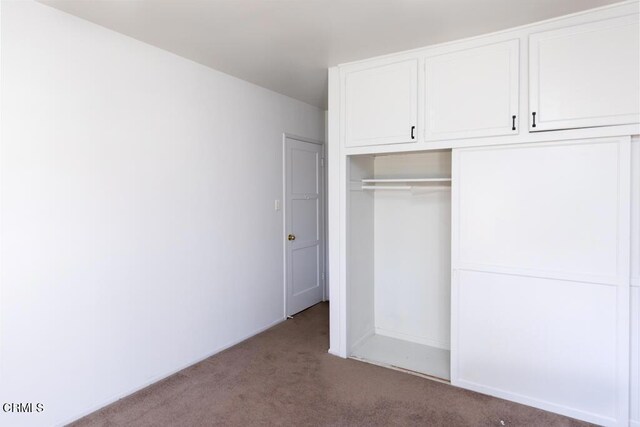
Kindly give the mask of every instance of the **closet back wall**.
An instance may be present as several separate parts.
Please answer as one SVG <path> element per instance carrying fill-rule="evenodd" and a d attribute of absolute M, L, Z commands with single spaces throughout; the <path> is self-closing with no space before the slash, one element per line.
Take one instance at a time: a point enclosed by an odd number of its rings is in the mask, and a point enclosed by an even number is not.
<path fill-rule="evenodd" d="M 0 413 L 0 425 L 52 425 L 70 421 L 283 320 L 282 212 L 273 211 L 274 199 L 282 199 L 282 132 L 324 139 L 324 113 L 318 109 L 213 70 L 38 3 L 1 2 L 1 67 L 2 119 L 0 150 L 0 263 L 0 401 L 5 402 L 42 402 L 45 412 L 29 414 Z"/>
<path fill-rule="evenodd" d="M 428 185 L 415 187 L 412 191 L 375 191 L 374 223 L 375 247 L 375 328 L 377 334 L 444 349 L 450 350 L 451 228 L 451 191 L 441 186 Z M 375 161 L 375 174 L 377 178 L 426 178 L 451 177 L 451 152 L 446 151 L 376 156 Z"/>

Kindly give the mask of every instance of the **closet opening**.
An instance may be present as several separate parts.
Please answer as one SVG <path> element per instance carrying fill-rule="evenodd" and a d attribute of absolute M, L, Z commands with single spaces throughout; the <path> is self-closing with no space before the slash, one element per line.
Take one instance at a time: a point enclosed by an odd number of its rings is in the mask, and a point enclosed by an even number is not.
<path fill-rule="evenodd" d="M 450 377 L 451 235 L 451 150 L 435 150 L 418 153 L 350 156 L 348 163 L 349 189 L 348 193 L 347 258 L 348 353 L 350 357 L 372 363 L 410 371 L 448 381 Z"/>

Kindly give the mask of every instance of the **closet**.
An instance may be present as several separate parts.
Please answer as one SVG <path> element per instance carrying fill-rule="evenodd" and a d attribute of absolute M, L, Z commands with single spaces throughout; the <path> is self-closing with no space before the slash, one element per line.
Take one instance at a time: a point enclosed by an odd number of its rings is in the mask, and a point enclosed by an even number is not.
<path fill-rule="evenodd" d="M 450 297 L 451 199 L 451 149 L 410 154 L 353 156 L 350 160 L 349 259 L 349 297 L 354 303 L 349 306 L 349 328 L 351 356 L 371 362 L 404 369 L 445 380 L 450 379 Z"/>
<path fill-rule="evenodd" d="M 465 388 L 602 425 L 640 427 L 640 77 L 640 1 L 629 1 L 496 33 L 342 65 L 329 69 L 329 239 L 331 302 L 330 353 L 432 377 Z"/>

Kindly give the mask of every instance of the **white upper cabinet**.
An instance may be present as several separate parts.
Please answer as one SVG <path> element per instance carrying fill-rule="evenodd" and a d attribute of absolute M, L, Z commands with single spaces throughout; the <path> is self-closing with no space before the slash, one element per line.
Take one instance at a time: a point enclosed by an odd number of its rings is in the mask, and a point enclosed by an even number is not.
<path fill-rule="evenodd" d="M 519 53 L 519 39 L 511 40 L 427 57 L 425 63 L 426 101 L 425 134 L 426 139 L 449 139 L 514 134 L 518 133 Z"/>
<path fill-rule="evenodd" d="M 398 62 L 347 72 L 344 81 L 344 88 L 346 112 L 345 123 L 346 147 L 413 142 L 417 140 L 417 109 L 418 59 L 411 59 Z"/>
<path fill-rule="evenodd" d="M 529 38 L 530 61 L 529 66 L 530 95 L 529 130 L 536 131 L 637 123 L 640 117 L 640 35 L 638 14 L 625 16 L 533 34 Z"/>

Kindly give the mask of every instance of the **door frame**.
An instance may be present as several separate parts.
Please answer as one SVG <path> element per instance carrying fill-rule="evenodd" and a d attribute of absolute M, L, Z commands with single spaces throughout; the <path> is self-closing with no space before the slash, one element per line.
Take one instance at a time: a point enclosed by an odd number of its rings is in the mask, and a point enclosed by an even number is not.
<path fill-rule="evenodd" d="M 322 185 L 322 190 L 320 199 L 322 203 L 322 217 L 321 221 L 323 228 L 321 239 L 323 243 L 322 260 L 323 294 L 322 301 L 327 301 L 327 297 L 328 293 L 327 288 L 328 284 L 327 275 L 327 177 L 326 143 L 324 141 L 306 137 L 302 137 L 288 132 L 283 132 L 282 141 L 282 231 L 281 235 L 282 241 L 283 265 L 283 318 L 287 319 L 287 301 L 288 297 L 287 288 L 287 241 L 285 235 L 287 232 L 287 215 L 286 186 L 287 180 L 286 143 L 287 139 L 291 139 L 303 142 L 322 146 L 322 164 L 320 172 Z"/>

